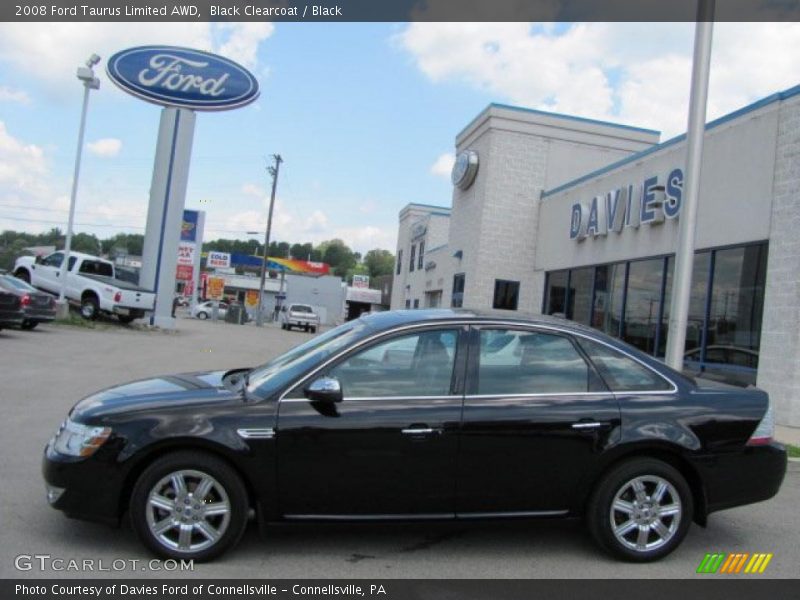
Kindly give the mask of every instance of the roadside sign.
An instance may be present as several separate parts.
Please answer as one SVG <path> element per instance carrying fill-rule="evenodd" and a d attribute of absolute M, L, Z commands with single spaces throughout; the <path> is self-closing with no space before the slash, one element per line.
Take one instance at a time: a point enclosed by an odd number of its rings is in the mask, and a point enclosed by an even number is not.
<path fill-rule="evenodd" d="M 189 242 L 181 242 L 178 247 L 178 257 L 177 264 L 182 265 L 193 266 L 195 262 L 195 250 L 196 248 L 195 243 Z"/>
<path fill-rule="evenodd" d="M 258 304 L 258 290 L 247 290 L 245 298 L 245 305 L 250 308 L 255 308 Z"/>
<path fill-rule="evenodd" d="M 208 276 L 208 285 L 207 298 L 213 300 L 222 300 L 224 296 L 225 279 L 221 277 Z"/>
<path fill-rule="evenodd" d="M 206 265 L 210 268 L 230 268 L 231 264 L 231 255 L 227 253 L 212 251 L 208 251 Z"/>
<path fill-rule="evenodd" d="M 368 275 L 362 275 L 354 274 L 352 278 L 352 287 L 359 288 L 369 288 L 369 279 L 370 279 Z"/>

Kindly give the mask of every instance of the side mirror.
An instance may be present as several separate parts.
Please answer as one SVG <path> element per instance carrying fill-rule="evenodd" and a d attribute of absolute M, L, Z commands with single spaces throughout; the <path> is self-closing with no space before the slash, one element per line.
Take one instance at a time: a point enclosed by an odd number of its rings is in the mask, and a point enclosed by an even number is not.
<path fill-rule="evenodd" d="M 41 264 L 43 260 L 41 256 L 42 255 L 37 255 L 34 260 L 35 264 Z"/>
<path fill-rule="evenodd" d="M 304 394 L 308 399 L 313 401 L 337 403 L 342 401 L 343 395 L 340 383 L 338 379 L 330 377 L 320 377 L 311 382 L 304 390 Z"/>

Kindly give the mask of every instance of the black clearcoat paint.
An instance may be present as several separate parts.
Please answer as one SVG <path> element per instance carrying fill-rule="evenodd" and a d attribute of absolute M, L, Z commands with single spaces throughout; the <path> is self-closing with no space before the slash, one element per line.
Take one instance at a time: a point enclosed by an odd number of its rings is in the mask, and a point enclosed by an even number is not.
<path fill-rule="evenodd" d="M 656 456 L 680 468 L 694 490 L 698 522 L 716 510 L 767 499 L 778 491 L 786 469 L 786 453 L 777 443 L 750 447 L 746 443 L 767 410 L 767 393 L 690 379 L 615 339 L 568 321 L 543 317 L 527 320 L 461 311 L 440 310 L 385 312 L 359 319 L 347 345 L 320 363 L 309 365 L 267 396 L 243 392 L 241 381 L 248 370 L 157 377 L 104 390 L 78 402 L 69 415 L 76 422 L 112 428 L 112 437 L 94 456 L 83 460 L 59 455 L 48 444 L 43 461 L 44 478 L 50 485 L 67 489 L 53 506 L 77 517 L 115 522 L 123 515 L 134 479 L 152 459 L 174 449 L 198 449 L 217 454 L 231 464 L 243 478 L 262 522 L 298 519 L 470 518 L 492 516 L 580 516 L 596 482 L 613 463 L 630 456 Z M 673 391 L 654 393 L 616 393 L 599 391 L 591 394 L 478 397 L 473 392 L 478 327 L 500 323 L 557 332 L 570 338 L 589 337 L 632 355 L 675 384 Z M 382 398 L 323 403 L 305 400 L 302 387 L 359 348 L 409 328 L 454 329 L 459 333 L 451 393 L 437 398 Z M 274 438 L 249 440 L 236 432 L 243 429 L 273 429 Z M 600 421 L 599 429 L 582 430 L 571 427 L 578 422 Z M 402 429 L 433 429 L 429 435 L 402 434 Z"/>

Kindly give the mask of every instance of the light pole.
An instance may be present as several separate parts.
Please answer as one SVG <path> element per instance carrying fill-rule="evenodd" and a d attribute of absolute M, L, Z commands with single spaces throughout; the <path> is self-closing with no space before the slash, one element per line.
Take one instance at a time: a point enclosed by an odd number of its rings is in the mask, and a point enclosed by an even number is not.
<path fill-rule="evenodd" d="M 275 197 L 280 165 L 283 160 L 279 153 L 272 156 L 276 164 L 267 168 L 268 173 L 272 176 L 272 185 L 265 238 L 260 277 L 258 305 L 257 311 L 256 326 L 261 327 L 263 324 L 263 300 L 268 254 Z"/>
<path fill-rule="evenodd" d="M 65 300 L 65 294 L 67 281 L 67 271 L 70 256 L 78 182 L 79 177 L 86 119 L 90 90 L 100 88 L 100 80 L 95 77 L 93 69 L 100 61 L 100 55 L 92 54 L 83 66 L 79 67 L 76 74 L 77 78 L 81 81 L 84 87 L 84 92 L 77 147 L 72 185 L 70 206 L 63 258 L 60 268 L 60 288 L 58 302 L 58 308 L 59 316 L 66 317 L 68 313 L 68 306 Z"/>

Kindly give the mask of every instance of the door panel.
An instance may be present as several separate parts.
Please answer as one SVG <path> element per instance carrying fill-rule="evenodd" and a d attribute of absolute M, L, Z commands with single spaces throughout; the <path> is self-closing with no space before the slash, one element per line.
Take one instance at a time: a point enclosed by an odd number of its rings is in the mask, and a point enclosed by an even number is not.
<path fill-rule="evenodd" d="M 334 517 L 453 516 L 458 431 L 463 397 L 456 372 L 463 369 L 458 340 L 466 337 L 466 331 L 448 328 L 382 338 L 348 356 L 314 376 L 335 377 L 340 381 L 344 399 L 337 403 L 313 402 L 305 399 L 301 388 L 291 393 L 280 402 L 277 435 L 279 453 L 278 479 L 282 513 L 287 517 L 308 516 Z"/>
<path fill-rule="evenodd" d="M 572 505 L 574 492 L 583 475 L 592 468 L 605 448 L 619 438 L 620 414 L 617 401 L 569 337 L 530 329 L 474 329 L 471 335 L 471 351 L 460 444 L 457 490 L 457 513 L 465 517 L 472 513 L 564 511 Z"/>

